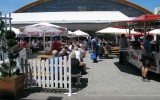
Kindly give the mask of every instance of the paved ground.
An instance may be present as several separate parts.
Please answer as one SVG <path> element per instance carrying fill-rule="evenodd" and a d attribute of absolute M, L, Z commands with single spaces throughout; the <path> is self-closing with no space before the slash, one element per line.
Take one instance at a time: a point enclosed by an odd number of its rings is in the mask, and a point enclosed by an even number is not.
<path fill-rule="evenodd" d="M 142 82 L 141 79 L 141 74 L 139 69 L 129 64 L 124 66 L 125 65 L 119 65 L 118 62 L 118 58 L 116 57 L 113 59 L 97 59 L 100 61 L 97 63 L 92 63 L 92 62 L 88 53 L 86 57 L 84 60 L 86 62 L 87 66 L 87 70 L 88 74 L 82 76 L 82 81 L 81 79 L 82 84 L 80 86 L 76 86 L 76 90 L 75 88 L 72 90 L 78 94 L 74 94 L 70 97 L 67 96 L 62 93 L 57 93 L 38 90 L 32 90 L 28 89 L 24 90 L 23 95 L 19 96 L 20 100 L 36 100 L 34 99 L 41 100 L 90 100 L 98 100 L 96 99 L 104 100 L 108 99 L 109 100 L 133 100 L 138 99 L 143 100 L 160 100 L 160 75 L 155 74 L 153 73 L 149 73 L 149 77 L 151 81 L 152 82 Z"/>

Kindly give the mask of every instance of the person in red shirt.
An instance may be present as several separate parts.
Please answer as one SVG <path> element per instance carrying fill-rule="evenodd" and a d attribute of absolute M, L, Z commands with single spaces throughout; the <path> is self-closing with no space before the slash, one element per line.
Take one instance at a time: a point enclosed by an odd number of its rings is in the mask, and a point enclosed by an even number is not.
<path fill-rule="evenodd" d="M 61 46 L 61 43 L 55 38 L 54 42 L 52 44 L 52 50 L 57 50 L 58 52 Z"/>
<path fill-rule="evenodd" d="M 26 48 L 27 45 L 26 44 L 23 40 L 20 40 L 20 47 L 21 49 Z"/>

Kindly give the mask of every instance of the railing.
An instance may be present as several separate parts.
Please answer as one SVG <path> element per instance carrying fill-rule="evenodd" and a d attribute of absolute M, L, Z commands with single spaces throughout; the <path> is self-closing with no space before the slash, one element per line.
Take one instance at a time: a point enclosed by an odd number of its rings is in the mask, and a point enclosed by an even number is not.
<path fill-rule="evenodd" d="M 53 89 L 57 88 L 68 89 L 69 91 L 68 96 L 71 96 L 71 72 L 70 57 L 68 61 L 66 55 L 62 61 L 62 57 L 57 58 L 48 60 L 29 60 L 28 62 L 26 58 L 25 61 L 22 58 L 21 63 L 22 71 L 24 72 L 26 76 L 25 79 L 25 85 L 30 87 L 35 86 L 45 88 L 53 88 Z"/>

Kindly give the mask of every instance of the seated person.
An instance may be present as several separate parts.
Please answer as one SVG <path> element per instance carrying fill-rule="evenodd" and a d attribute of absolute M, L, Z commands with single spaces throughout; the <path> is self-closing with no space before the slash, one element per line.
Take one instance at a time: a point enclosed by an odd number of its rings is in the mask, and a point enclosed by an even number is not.
<path fill-rule="evenodd" d="M 81 48 L 79 44 L 75 45 L 79 48 L 78 49 L 81 53 L 81 61 L 83 61 L 83 57 L 84 58 L 86 54 L 84 50 Z"/>
<path fill-rule="evenodd" d="M 64 58 L 63 59 L 64 55 L 65 57 L 66 55 L 68 60 L 69 52 L 68 53 L 66 47 L 63 47 L 61 51 L 59 52 L 58 57 L 62 57 L 62 58 L 63 60 Z"/>
<path fill-rule="evenodd" d="M 100 43 L 100 45 L 98 50 L 99 54 L 98 52 L 99 56 L 99 57 L 101 60 L 104 53 L 103 43 Z"/>
<path fill-rule="evenodd" d="M 45 50 L 45 54 L 51 54 L 52 52 L 51 53 L 52 50 L 50 44 L 47 44 Z"/>
<path fill-rule="evenodd" d="M 55 62 L 55 58 L 58 57 L 58 51 L 57 50 L 53 50 L 52 53 L 52 57 L 50 59 L 50 63 L 52 58 L 53 60 L 53 65 Z"/>
<path fill-rule="evenodd" d="M 79 66 L 80 62 L 79 61 L 76 57 L 76 56 L 75 52 L 71 52 L 70 56 L 71 58 L 71 74 L 79 74 L 80 72 Z"/>
<path fill-rule="evenodd" d="M 105 58 L 109 58 L 108 55 L 109 55 L 108 48 L 105 43 L 104 45 L 103 43 L 103 46 Z"/>
<path fill-rule="evenodd" d="M 72 76 L 74 74 L 79 74 L 80 73 L 80 69 L 79 65 L 80 63 L 78 59 L 77 60 L 75 52 L 71 52 L 71 56 L 70 54 L 71 60 L 71 72 Z M 72 82 L 75 83 L 76 79 L 77 78 L 72 78 Z"/>
<path fill-rule="evenodd" d="M 76 55 L 77 60 L 78 59 L 80 63 L 80 67 L 82 74 L 85 74 L 86 72 L 86 65 L 82 60 L 82 54 L 78 49 L 78 47 L 74 47 L 73 51 L 71 52 L 74 52 Z"/>
<path fill-rule="evenodd" d="M 33 39 L 31 43 L 31 47 L 33 54 L 35 52 L 36 54 L 37 50 L 37 44 L 34 39 Z"/>

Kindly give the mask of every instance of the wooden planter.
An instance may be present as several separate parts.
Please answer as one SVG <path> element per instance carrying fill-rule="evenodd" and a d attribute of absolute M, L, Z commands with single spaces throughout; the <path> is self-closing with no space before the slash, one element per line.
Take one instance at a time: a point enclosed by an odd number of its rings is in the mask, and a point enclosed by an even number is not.
<path fill-rule="evenodd" d="M 18 77 L 14 78 L 0 78 L 0 99 L 1 97 L 4 98 L 16 98 L 17 95 L 21 92 L 22 92 L 24 85 L 24 74 L 20 74 Z"/>

